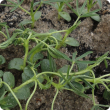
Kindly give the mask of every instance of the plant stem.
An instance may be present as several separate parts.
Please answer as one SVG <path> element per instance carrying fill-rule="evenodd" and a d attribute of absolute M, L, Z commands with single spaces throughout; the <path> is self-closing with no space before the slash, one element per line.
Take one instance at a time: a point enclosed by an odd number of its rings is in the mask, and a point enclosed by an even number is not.
<path fill-rule="evenodd" d="M 61 49 L 60 48 L 64 43 L 68 35 L 68 33 L 67 31 L 62 41 L 59 45 L 58 47 L 57 45 L 57 49 Z"/>
<path fill-rule="evenodd" d="M 94 89 L 92 89 L 92 93 L 93 103 L 95 105 L 94 93 Z"/>
<path fill-rule="evenodd" d="M 4 35 L 7 40 L 7 37 L 1 30 L 0 33 Z"/>
<path fill-rule="evenodd" d="M 1 83 L 3 83 L 7 86 L 13 96 L 17 102 L 20 108 L 20 110 L 23 110 L 21 105 L 18 99 L 15 94 L 14 94 L 12 90 L 8 84 L 4 82 Z"/>
<path fill-rule="evenodd" d="M 25 108 L 25 110 L 27 110 L 27 109 L 29 102 L 34 94 L 36 90 L 37 86 L 37 82 L 35 80 L 35 85 L 34 89 L 27 102 Z"/>
<path fill-rule="evenodd" d="M 33 33 L 30 33 L 28 39 L 26 40 L 24 40 L 25 54 L 23 65 L 23 71 L 24 69 L 25 68 L 27 59 L 29 47 L 29 40 L 32 34 Z"/>
<path fill-rule="evenodd" d="M 23 83 L 19 86 L 13 89 L 13 91 L 17 91 L 18 90 L 24 86 L 34 81 L 36 79 L 32 79 L 36 77 L 32 77 L 32 78 Z"/>
<path fill-rule="evenodd" d="M 51 34 L 51 35 L 55 33 L 66 32 L 68 30 L 60 30 L 62 31 L 57 31 L 49 33 Z"/>
<path fill-rule="evenodd" d="M 34 14 L 38 11 L 42 4 L 42 2 L 40 2 L 40 4 L 34 13 Z"/>
<path fill-rule="evenodd" d="M 53 110 L 53 106 L 56 98 L 58 94 L 59 90 L 57 89 L 56 93 L 52 102 L 51 110 Z"/>
<path fill-rule="evenodd" d="M 35 22 L 34 15 L 35 14 L 31 15 L 32 22 L 31 27 L 33 30 Z"/>
<path fill-rule="evenodd" d="M 25 41 L 24 44 L 25 42 L 24 46 L 25 44 L 25 55 L 23 65 L 23 71 L 26 65 L 27 58 L 28 54 L 28 49 L 29 49 L 28 45 L 29 41 Z"/>
<path fill-rule="evenodd" d="M 57 48 L 58 49 L 63 45 L 67 37 L 74 29 L 74 27 L 77 23 L 80 18 L 80 16 L 79 16 L 73 25 L 74 26 L 71 26 L 67 31 L 66 29 L 66 33 L 63 39 L 62 40 L 62 41 Z"/>
<path fill-rule="evenodd" d="M 31 16 L 32 21 L 31 28 L 34 28 L 35 20 L 34 16 L 37 11 L 38 11 L 42 4 L 42 1 L 38 7 L 35 12 L 33 12 L 30 14 Z M 32 11 L 33 11 L 33 10 L 32 9 Z"/>
<path fill-rule="evenodd" d="M 26 12 L 26 13 L 30 15 L 30 12 L 29 12 L 23 8 L 19 5 L 19 8 Z"/>

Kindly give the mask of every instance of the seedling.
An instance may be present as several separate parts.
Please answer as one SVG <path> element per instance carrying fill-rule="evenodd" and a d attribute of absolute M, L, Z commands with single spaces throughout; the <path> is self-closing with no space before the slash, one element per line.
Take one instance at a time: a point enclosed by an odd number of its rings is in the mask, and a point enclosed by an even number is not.
<path fill-rule="evenodd" d="M 22 45 L 24 46 L 25 54 L 23 59 L 19 58 L 15 58 L 10 61 L 8 65 L 8 69 L 15 69 L 19 71 L 23 71 L 22 76 L 21 74 L 22 79 L 22 83 L 19 87 L 15 87 L 15 79 L 14 75 L 10 72 L 5 72 L 1 70 L 0 71 L 0 105 L 2 109 L 8 110 L 14 107 L 18 104 L 20 108 L 20 110 L 23 110 L 19 100 L 27 100 L 26 107 L 25 105 L 25 110 L 27 110 L 29 102 L 34 94 L 37 88 L 37 86 L 42 89 L 48 89 L 52 86 L 54 86 L 56 90 L 56 94 L 55 95 L 52 103 L 51 110 L 53 110 L 54 106 L 54 103 L 60 90 L 68 90 L 72 91 L 80 96 L 87 98 L 90 98 L 93 102 L 94 106 L 93 106 L 92 110 L 97 109 L 99 109 L 104 110 L 100 107 L 110 107 L 107 105 L 96 104 L 94 98 L 94 92 L 95 88 L 98 84 L 102 84 L 106 89 L 108 91 L 110 91 L 109 86 L 106 84 L 110 82 L 110 79 L 105 79 L 105 77 L 110 77 L 110 73 L 96 78 L 94 73 L 93 68 L 97 66 L 103 61 L 105 62 L 106 68 L 108 65 L 106 60 L 110 60 L 110 57 L 108 57 L 108 52 L 95 60 L 97 61 L 81 61 L 81 59 L 92 53 L 91 51 L 87 52 L 82 55 L 78 57 L 77 56 L 77 52 L 74 52 L 72 58 L 70 58 L 66 55 L 58 50 L 61 46 L 68 45 L 75 46 L 79 46 L 79 43 L 73 38 L 67 36 L 80 24 L 79 18 L 86 17 L 96 16 L 95 12 L 99 11 L 100 9 L 92 11 L 90 11 L 90 9 L 93 4 L 92 5 L 92 0 L 89 2 L 86 0 L 81 8 L 78 7 L 78 0 L 76 0 L 76 10 L 72 9 L 72 8 L 68 3 L 63 0 L 51 0 L 47 1 L 41 0 L 40 2 L 36 2 L 32 1 L 31 3 L 30 12 L 21 7 L 23 0 L 19 1 L 20 0 L 17 0 L 17 3 L 10 1 L 12 0 L 6 0 L 13 4 L 14 5 L 10 5 L 14 7 L 11 11 L 13 11 L 17 8 L 21 8 L 23 10 L 28 14 L 31 16 L 31 21 L 27 20 L 22 21 L 21 24 L 22 28 L 20 29 L 16 29 L 11 37 L 9 36 L 9 32 L 8 32 L 6 23 L 1 23 L 1 28 L 4 26 L 6 29 L 7 35 L 0 31 L 6 38 L 7 40 L 4 42 L 0 44 L 0 48 L 3 49 L 7 48 L 8 46 L 13 44 L 16 45 Z M 49 32 L 45 33 L 37 33 L 34 31 L 28 28 L 25 29 L 23 25 L 31 23 L 32 29 L 34 26 L 35 21 L 39 19 L 42 13 L 38 11 L 42 4 L 42 3 L 51 4 L 51 2 L 57 2 L 57 6 L 59 3 L 58 11 L 62 12 L 63 7 L 66 3 L 71 9 L 78 17 L 74 24 L 68 29 L 66 30 L 61 30 L 59 31 L 51 29 Z M 66 65 L 61 68 L 57 71 L 56 66 L 54 59 L 64 59 L 68 61 L 69 61 L 70 65 Z M 91 87 L 92 91 L 92 95 L 93 97 L 91 98 L 84 93 L 84 92 Z M 4 57 L 0 54 L 0 65 L 4 64 L 6 62 Z M 57 84 L 53 80 L 54 74 L 55 75 L 59 77 L 59 80 Z M 36 43 L 35 47 L 29 49 L 31 40 L 32 41 Z M 77 65 L 78 69 L 79 70 L 73 71 L 73 69 L 74 65 Z M 33 11 L 34 6 L 38 4 L 40 4 L 37 9 Z M 30 88 L 33 87 L 34 85 L 34 89 L 32 93 L 30 93 Z M 42 52 L 46 52 L 48 54 L 46 55 L 44 60 L 44 54 L 43 56 Z M 86 9 L 85 8 L 87 3 L 88 11 L 82 11 Z M 65 32 L 64 38 L 61 34 L 61 32 Z M 38 69 L 39 65 L 41 69 L 40 73 Z M 86 84 L 86 86 L 82 86 L 82 82 Z M 43 82 L 44 80 L 47 81 L 45 84 Z M 108 94 L 104 95 L 105 96 Z"/>
<path fill-rule="evenodd" d="M 19 8 L 31 16 L 31 20 L 26 20 L 28 19 L 23 20 L 20 24 L 24 25 L 29 24 L 31 24 L 31 27 L 34 28 L 34 24 L 36 20 L 37 21 L 41 16 L 41 12 L 39 11 L 38 11 L 42 4 L 42 1 L 37 3 L 38 4 L 40 4 L 36 10 L 35 9 L 35 13 L 34 10 L 33 10 L 36 3 L 34 5 L 34 0 L 32 0 L 30 10 L 30 12 L 29 12 L 22 7 L 21 4 L 22 4 L 24 0 L 19 1 L 21 0 L 17 0 L 17 3 L 10 0 L 6 0 L 9 2 L 13 4 L 13 5 L 0 4 L 6 6 L 10 6 L 14 7 L 10 12 L 14 11 L 15 10 L 18 8 Z"/>
<path fill-rule="evenodd" d="M 58 20 L 60 20 L 60 16 L 69 22 L 71 19 L 70 15 L 66 12 L 63 11 L 63 10 L 65 6 L 65 2 L 59 2 L 55 3 L 54 7 L 57 9 L 58 13 Z M 69 2 L 71 1 L 66 1 Z"/>
<path fill-rule="evenodd" d="M 108 52 L 104 54 L 104 55 L 100 57 L 95 61 L 80 61 L 80 59 L 93 52 L 88 52 L 78 57 L 75 56 L 78 54 L 74 53 L 73 54 L 73 58 L 69 61 L 73 63 L 72 64 L 71 66 L 67 65 L 66 67 L 66 65 L 57 71 L 56 72 L 48 71 L 49 67 L 50 66 L 46 67 L 47 72 L 46 70 L 45 72 L 45 64 L 43 69 L 44 71 L 40 73 L 36 72 L 37 68 L 33 67 L 35 66 L 34 62 L 32 66 L 30 65 L 29 65 L 24 68 L 24 72 L 22 74 L 22 79 L 23 83 L 19 86 L 14 88 L 15 83 L 15 79 L 12 73 L 8 72 L 3 72 L 1 76 L 2 78 L 3 76 L 3 81 L 0 77 L 0 89 L 1 93 L 0 96 L 1 96 L 0 100 L 0 104 L 3 109 L 11 108 L 16 106 L 18 102 L 18 104 L 20 108 L 20 110 L 22 110 L 22 107 L 18 99 L 22 100 L 25 99 L 29 98 L 27 101 L 26 105 L 25 110 L 27 110 L 28 105 L 30 100 L 35 92 L 37 88 L 37 84 L 41 89 L 47 89 L 51 87 L 52 84 L 56 89 L 57 90 L 53 100 L 51 110 L 53 110 L 53 106 L 56 98 L 57 98 L 58 92 L 63 89 L 72 91 L 81 96 L 86 98 L 90 98 L 83 92 L 87 89 L 79 82 L 84 82 L 87 86 L 88 84 L 88 89 L 91 88 L 93 97 L 92 100 L 94 104 L 94 107 L 92 108 L 100 108 L 100 106 L 104 106 L 109 107 L 106 105 L 100 105 L 95 104 L 94 95 L 94 90 L 96 85 L 99 84 L 103 84 L 108 91 L 110 91 L 110 90 L 104 82 L 109 83 L 110 81 L 109 79 L 104 79 L 104 77 L 110 76 L 110 74 L 105 75 L 98 77 L 100 78 L 95 78 L 95 77 L 94 73 L 92 69 L 101 63 L 103 60 L 110 59 L 108 56 L 107 58 Z M 18 67 L 21 67 L 23 63 L 24 62 L 20 61 L 20 59 L 15 60 L 12 60 L 9 64 L 10 69 L 14 68 L 20 70 L 18 68 Z M 59 83 L 57 83 L 53 82 L 52 77 L 47 76 L 50 74 L 53 75 L 57 75 L 59 78 Z M 73 72 L 73 70 L 72 69 L 75 63 L 78 65 L 78 67 L 78 68 L 83 68 L 77 72 Z M 34 89 L 31 95 L 30 94 L 30 88 L 35 85 Z M 65 56 L 62 52 L 62 56 L 58 50 L 60 57 L 64 58 L 64 55 L 67 60 L 67 56 Z M 46 84 L 41 83 L 44 81 L 44 79 L 48 80 Z M 15 68 L 15 66 L 11 64 L 15 63 L 15 62 L 17 63 L 16 66 L 17 68 Z M 84 67 L 83 64 L 87 64 L 87 67 Z M 7 96 L 4 95 L 8 92 Z M 1 62 L 4 62 L 4 57 L 3 59 L 2 57 L 3 61 Z M 48 59 L 47 61 L 46 59 L 46 65 L 47 63 Z M 79 66 L 79 64 L 80 64 L 82 65 Z M 18 63 L 20 62 L 22 62 L 22 63 Z M 86 73 L 89 72 L 89 74 Z M 84 68 L 81 67 L 83 66 Z M 19 61 L 17 62 L 15 61 Z M 42 64 L 41 66 L 43 66 Z"/>

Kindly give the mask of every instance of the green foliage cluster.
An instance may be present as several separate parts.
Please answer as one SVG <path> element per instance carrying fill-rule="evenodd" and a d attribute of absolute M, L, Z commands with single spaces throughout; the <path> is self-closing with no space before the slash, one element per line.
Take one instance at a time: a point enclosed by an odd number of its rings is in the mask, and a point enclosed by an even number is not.
<path fill-rule="evenodd" d="M 14 7 L 11 11 L 13 11 L 18 8 L 22 9 L 23 10 L 28 14 L 31 16 L 31 20 L 23 20 L 20 24 L 21 28 L 14 31 L 12 36 L 10 37 L 6 23 L 0 23 L 0 29 L 4 28 L 5 26 L 6 31 L 5 35 L 1 30 L 0 32 L 2 34 L 6 37 L 6 41 L 0 44 L 0 48 L 3 49 L 7 48 L 10 45 L 20 45 L 24 46 L 25 52 L 24 58 L 15 58 L 10 61 L 8 65 L 8 69 L 15 69 L 21 71 L 22 73 L 21 78 L 22 76 L 22 83 L 19 87 L 15 87 L 15 79 L 14 75 L 10 72 L 5 72 L 1 70 L 0 71 L 0 105 L 2 109 L 8 110 L 15 107 L 18 103 L 20 110 L 22 110 L 22 107 L 19 101 L 20 100 L 26 100 L 27 98 L 27 104 L 26 102 L 25 110 L 27 110 L 28 105 L 30 100 L 34 94 L 38 86 L 41 89 L 48 89 L 52 86 L 54 86 L 56 90 L 56 94 L 55 95 L 52 103 L 51 110 L 53 110 L 54 103 L 60 90 L 68 90 L 72 91 L 80 96 L 87 98 L 89 98 L 93 101 L 94 107 L 90 110 L 100 110 L 98 109 L 104 110 L 100 107 L 110 107 L 107 105 L 96 104 L 94 98 L 94 93 L 95 87 L 98 87 L 98 84 L 102 84 L 106 89 L 104 93 L 104 97 L 109 100 L 107 96 L 109 96 L 110 94 L 110 88 L 106 85 L 110 82 L 110 78 L 104 78 L 110 76 L 110 74 L 107 74 L 96 78 L 94 73 L 93 68 L 97 66 L 103 61 L 105 62 L 105 66 L 107 67 L 107 60 L 110 60 L 110 57 L 108 57 L 108 52 L 95 60 L 97 61 L 81 61 L 81 59 L 92 53 L 91 51 L 87 52 L 82 55 L 78 57 L 77 56 L 77 52 L 74 52 L 72 58 L 70 58 L 66 55 L 58 50 L 60 47 L 68 45 L 73 46 L 79 46 L 79 45 L 78 41 L 73 38 L 67 36 L 82 22 L 79 19 L 83 17 L 91 17 L 97 19 L 97 15 L 96 13 L 101 9 L 93 10 L 95 11 L 90 11 L 90 9 L 97 3 L 95 2 L 94 4 L 93 0 L 85 0 L 84 4 L 79 9 L 78 4 L 78 0 L 76 0 L 76 9 L 73 9 L 69 4 L 70 0 L 65 1 L 63 0 L 42 0 L 39 2 L 31 2 L 30 12 L 21 7 L 23 0 L 17 0 L 18 3 L 15 3 L 10 0 L 6 0 L 14 5 L 10 5 Z M 34 31 L 28 28 L 24 29 L 24 25 L 31 23 L 32 29 L 34 26 L 35 21 L 39 19 L 41 15 L 41 11 L 38 11 L 42 4 L 48 4 L 54 6 L 58 11 L 58 18 L 59 20 L 61 16 L 62 17 L 68 21 L 72 20 L 71 19 L 68 13 L 64 12 L 63 11 L 64 6 L 67 5 L 78 17 L 74 24 L 69 28 L 66 30 L 61 30 L 59 31 L 51 29 L 49 32 L 45 33 L 37 33 Z M 71 65 L 66 65 L 61 68 L 57 71 L 56 65 L 54 59 L 64 59 L 69 61 Z M 91 98 L 83 92 L 90 88 L 92 89 L 92 95 L 93 97 Z M 1 55 L 0 56 L 0 65 L 4 64 L 6 62 L 5 58 Z M 30 44 L 31 40 L 37 44 L 32 49 L 28 49 L 30 48 Z M 58 76 L 59 78 L 58 84 L 53 81 L 54 75 Z M 76 64 L 78 68 L 77 72 L 73 71 L 74 64 L 75 66 Z M 43 52 L 47 52 L 47 58 L 44 58 Z M 32 93 L 30 93 L 30 88 L 33 87 L 34 85 L 34 89 Z M 34 6 L 37 6 L 35 5 L 39 5 L 37 9 L 33 11 Z M 64 36 L 61 35 L 61 32 L 65 32 Z M 41 68 L 41 72 L 38 71 L 39 66 Z M 98 3 L 101 7 L 100 3 L 101 4 L 100 0 L 98 0 Z M 80 83 L 81 82 L 85 83 L 85 86 Z M 44 81 L 45 79 L 46 83 L 44 85 Z"/>

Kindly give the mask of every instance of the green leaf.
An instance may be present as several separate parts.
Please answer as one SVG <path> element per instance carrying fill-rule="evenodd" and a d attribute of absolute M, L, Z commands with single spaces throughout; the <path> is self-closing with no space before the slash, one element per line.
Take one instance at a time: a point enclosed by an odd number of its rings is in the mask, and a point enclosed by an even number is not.
<path fill-rule="evenodd" d="M 106 59 L 105 58 L 104 63 L 106 68 L 108 68 L 108 63 Z"/>
<path fill-rule="evenodd" d="M 67 37 L 65 41 L 65 43 L 71 46 L 79 46 L 79 42 L 73 38 L 69 37 Z"/>
<path fill-rule="evenodd" d="M 86 98 L 90 98 L 90 97 L 82 92 L 78 89 L 74 87 L 74 85 L 70 82 L 69 81 L 69 85 L 72 89 L 71 90 L 78 95 L 83 97 Z"/>
<path fill-rule="evenodd" d="M 56 64 L 54 60 L 51 56 L 50 54 L 49 56 L 49 60 L 51 71 L 54 72 L 56 71 Z"/>
<path fill-rule="evenodd" d="M 59 15 L 63 18 L 69 22 L 70 20 L 71 22 L 71 18 L 70 15 L 66 12 L 59 12 Z"/>
<path fill-rule="evenodd" d="M 22 83 L 23 83 L 32 78 L 34 75 L 33 71 L 29 68 L 31 67 L 29 67 L 28 66 L 24 68 L 24 72 L 22 74 Z M 30 83 L 27 85 L 29 88 L 34 86 L 34 82 Z"/>
<path fill-rule="evenodd" d="M 85 0 L 85 1 L 82 6 L 83 7 L 79 8 L 80 12 L 80 14 L 83 14 L 84 9 L 85 11 L 85 5 L 86 7 L 87 0 Z"/>
<path fill-rule="evenodd" d="M 18 8 L 19 6 L 20 5 L 15 5 L 15 7 L 9 12 L 12 12 Z"/>
<path fill-rule="evenodd" d="M 9 62 L 8 67 L 9 69 L 13 69 L 22 70 L 23 63 L 23 59 L 19 58 L 15 58 L 13 59 Z"/>
<path fill-rule="evenodd" d="M 24 25 L 31 24 L 33 22 L 27 19 L 25 19 L 19 23 L 19 26 Z"/>
<path fill-rule="evenodd" d="M 102 7 L 102 1 L 101 0 L 97 0 L 100 7 L 101 9 Z"/>
<path fill-rule="evenodd" d="M 55 56 L 55 58 L 62 58 L 67 60 L 71 62 L 72 61 L 68 56 L 63 53 L 52 47 L 49 47 L 49 48 L 51 51 Z M 50 54 L 51 54 L 51 53 L 50 52 Z"/>
<path fill-rule="evenodd" d="M 0 77 L 0 89 L 3 85 L 2 80 Z"/>
<path fill-rule="evenodd" d="M 94 87 L 87 81 L 83 78 L 80 78 L 84 83 L 92 89 L 94 89 Z"/>
<path fill-rule="evenodd" d="M 58 69 L 58 72 L 65 73 L 67 73 L 69 66 L 70 65 L 64 65 L 62 68 Z"/>
<path fill-rule="evenodd" d="M 79 71 L 83 70 L 87 68 L 87 64 L 79 63 L 78 61 L 77 65 L 78 67 L 78 71 Z M 90 72 L 86 72 L 86 73 L 83 74 L 89 76 L 90 76 Z"/>
<path fill-rule="evenodd" d="M 41 2 L 35 2 L 33 5 L 33 7 L 39 4 Z"/>
<path fill-rule="evenodd" d="M 23 83 L 30 79 L 34 76 L 34 74 L 30 67 L 28 66 L 24 68 L 24 72 L 22 74 L 22 81 Z M 39 76 L 37 80 L 40 80 L 38 81 L 42 83 L 44 80 L 43 76 Z M 34 86 L 34 82 L 30 83 L 27 85 L 29 88 Z M 38 74 L 37 70 L 36 72 L 35 70 L 36 76 Z"/>
<path fill-rule="evenodd" d="M 94 105 L 91 110 L 105 110 L 102 108 L 98 106 L 100 105 Z"/>
<path fill-rule="evenodd" d="M 33 61 L 31 62 L 35 63 L 37 60 L 42 59 L 44 58 L 42 57 L 44 57 L 42 53 L 38 52 L 40 53 L 36 53 L 33 57 Z M 30 58 L 30 57 L 33 53 L 28 57 L 28 61 Z"/>
<path fill-rule="evenodd" d="M 34 19 L 37 21 L 41 16 L 41 12 L 39 11 L 37 11 L 34 16 Z"/>
<path fill-rule="evenodd" d="M 86 61 L 76 61 L 76 63 L 87 64 L 92 64 L 97 62 L 95 61 L 90 61 L 84 60 Z"/>
<path fill-rule="evenodd" d="M 71 7 L 71 5 L 66 2 L 66 4 L 78 17 L 78 14 L 76 10 Z"/>
<path fill-rule="evenodd" d="M 0 77 L 4 76 L 3 75 L 3 71 L 1 69 L 0 71 Z"/>
<path fill-rule="evenodd" d="M 80 14 L 79 9 L 79 5 L 78 0 L 76 0 L 76 7 L 78 15 Z"/>
<path fill-rule="evenodd" d="M 30 88 L 29 90 L 28 86 L 23 86 L 23 87 L 16 91 L 14 91 L 14 92 L 18 99 L 23 100 L 27 100 L 25 99 L 29 98 L 30 94 Z"/>
<path fill-rule="evenodd" d="M 5 91 L 5 87 L 3 85 L 0 89 L 0 100 Z"/>
<path fill-rule="evenodd" d="M 9 95 L 5 97 L 1 100 L 0 101 L 0 106 L 4 109 L 8 107 L 9 108 L 14 108 L 17 104 L 17 102 L 14 97 L 10 94 Z"/>
<path fill-rule="evenodd" d="M 5 72 L 3 76 L 3 81 L 7 83 L 10 87 L 11 88 L 13 88 L 15 85 L 15 80 L 14 75 L 10 72 Z M 5 84 L 5 88 L 8 92 L 10 90 L 8 88 Z"/>
<path fill-rule="evenodd" d="M 47 59 L 43 59 L 41 62 L 41 68 L 42 72 L 47 71 L 51 71 L 50 64 L 49 60 Z"/>
<path fill-rule="evenodd" d="M 100 11 L 100 9 L 96 9 L 96 10 L 90 12 L 82 15 L 81 17 L 87 17 L 96 16 L 98 15 L 93 13 L 95 13 L 99 11 Z"/>
<path fill-rule="evenodd" d="M 71 82 L 73 86 L 77 89 L 82 92 L 84 92 L 84 86 L 78 82 L 73 81 Z"/>
<path fill-rule="evenodd" d="M 10 107 L 12 107 L 12 105 L 0 105 L 0 110 L 6 109 L 5 110 Z"/>
<path fill-rule="evenodd" d="M 95 14 L 97 15 L 95 16 L 91 16 L 92 19 L 96 21 L 100 22 L 100 16 L 98 14 L 94 13 Z"/>
<path fill-rule="evenodd" d="M 0 65 L 5 63 L 6 62 L 5 58 L 1 55 L 0 56 Z"/>
<path fill-rule="evenodd" d="M 72 57 L 72 61 L 74 61 L 76 57 L 77 53 L 77 51 L 73 53 Z"/>
<path fill-rule="evenodd" d="M 58 2 L 57 3 L 56 2 L 54 6 L 59 12 L 59 10 L 62 11 L 65 6 L 63 4 L 62 8 L 60 4 L 62 3 Z"/>
<path fill-rule="evenodd" d="M 107 89 L 105 89 L 103 95 L 104 99 L 109 100 L 110 100 L 110 91 L 107 91 Z"/>
<path fill-rule="evenodd" d="M 82 59 L 84 57 L 85 57 L 90 54 L 94 52 L 91 51 L 89 51 L 80 56 L 76 58 L 76 61 Z"/>

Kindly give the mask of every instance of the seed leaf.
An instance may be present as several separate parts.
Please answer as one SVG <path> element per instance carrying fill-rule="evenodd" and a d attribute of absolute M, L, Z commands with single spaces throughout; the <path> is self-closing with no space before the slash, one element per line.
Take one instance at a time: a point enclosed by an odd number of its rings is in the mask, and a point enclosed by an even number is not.
<path fill-rule="evenodd" d="M 24 68 L 24 72 L 22 74 L 22 83 L 23 83 L 30 79 L 34 76 L 34 74 L 30 68 L 30 66 L 29 68 L 28 66 Z M 31 83 L 27 85 L 29 88 L 34 86 L 34 82 Z"/>
<path fill-rule="evenodd" d="M 0 104 L 1 108 L 3 108 L 4 109 L 8 107 L 9 108 L 14 108 L 17 104 L 17 103 L 14 97 L 10 94 L 9 95 L 5 97 L 1 100 L 0 99 Z"/>
<path fill-rule="evenodd" d="M 84 92 L 84 86 L 78 82 L 73 81 L 71 82 L 73 86 L 77 89 L 82 92 Z"/>
<path fill-rule="evenodd" d="M 93 13 L 97 15 L 96 16 L 92 16 L 90 17 L 96 21 L 100 22 L 100 16 L 99 15 L 95 13 Z"/>
<path fill-rule="evenodd" d="M 10 107 L 12 107 L 12 105 L 0 105 L 0 110 L 5 109 L 5 110 Z"/>
<path fill-rule="evenodd" d="M 0 65 L 5 63 L 6 62 L 5 58 L 1 55 L 0 56 Z"/>
<path fill-rule="evenodd" d="M 39 11 L 37 11 L 34 16 L 34 19 L 37 21 L 41 16 L 41 12 Z"/>
<path fill-rule="evenodd" d="M 105 99 L 109 101 L 110 99 L 110 91 L 107 91 L 107 89 L 105 89 L 103 95 L 104 99 Z"/>
<path fill-rule="evenodd" d="M 16 58 L 12 59 L 9 63 L 8 67 L 9 69 L 13 69 L 22 70 L 23 60 L 24 59 L 19 58 Z"/>
<path fill-rule="evenodd" d="M 14 92 L 17 97 L 17 98 L 22 100 L 22 99 L 26 100 L 30 95 L 30 88 L 29 90 L 28 86 L 25 86 L 21 88 L 15 92 Z"/>
<path fill-rule="evenodd" d="M 19 26 L 24 25 L 31 24 L 33 22 L 27 19 L 25 19 L 19 23 Z"/>
<path fill-rule="evenodd" d="M 59 15 L 63 18 L 69 22 L 70 20 L 71 22 L 71 18 L 70 15 L 66 12 L 59 12 Z"/>
<path fill-rule="evenodd" d="M 0 89 L 0 101 L 2 96 L 5 92 L 5 87 L 3 85 Z"/>
<path fill-rule="evenodd" d="M 105 110 L 102 108 L 98 106 L 100 105 L 94 105 L 91 110 Z"/>
<path fill-rule="evenodd" d="M 11 88 L 13 88 L 15 85 L 15 80 L 14 75 L 10 72 L 5 72 L 3 76 L 3 81 L 7 83 L 10 87 Z M 10 90 L 8 88 L 5 84 L 5 88 L 8 92 Z"/>
<path fill-rule="evenodd" d="M 42 72 L 47 71 L 51 71 L 50 64 L 49 60 L 47 59 L 43 59 L 41 62 L 41 68 Z"/>
<path fill-rule="evenodd" d="M 67 37 L 65 41 L 65 43 L 71 46 L 79 46 L 79 42 L 73 38 L 69 37 Z"/>
<path fill-rule="evenodd" d="M 100 7 L 101 9 L 102 7 L 102 1 L 101 0 L 97 0 Z"/>
<path fill-rule="evenodd" d="M 1 69 L 0 71 L 0 77 L 4 76 L 3 75 L 3 71 Z"/>

